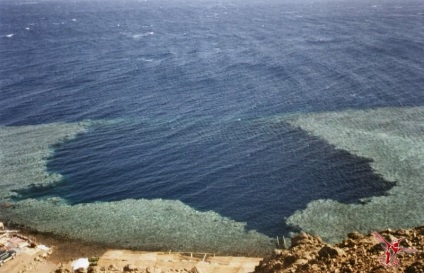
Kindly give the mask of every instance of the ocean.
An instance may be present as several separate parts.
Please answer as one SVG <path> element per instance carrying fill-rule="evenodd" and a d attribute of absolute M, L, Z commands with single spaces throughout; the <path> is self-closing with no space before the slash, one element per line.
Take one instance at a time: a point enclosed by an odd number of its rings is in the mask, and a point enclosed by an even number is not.
<path fill-rule="evenodd" d="M 90 122 L 96 125 L 67 139 L 59 139 L 45 145 L 54 152 L 40 159 L 40 171 L 61 176 L 53 183 L 31 182 L 31 172 L 19 167 L 5 169 L 8 175 L 0 184 L 13 186 L 16 173 L 24 173 L 26 186 L 13 190 L 13 194 L 2 199 L 15 202 L 50 202 L 57 199 L 65 209 L 110 206 L 124 202 L 139 202 L 160 202 L 190 210 L 190 215 L 216 215 L 212 222 L 229 221 L 247 233 L 254 233 L 270 242 L 277 236 L 287 236 L 302 229 L 302 225 L 289 224 L 287 220 L 296 212 L 302 211 L 313 201 L 330 199 L 342 204 L 360 206 L 373 197 L 386 196 L 396 183 L 373 169 L 373 159 L 339 147 L 334 143 L 283 120 L 279 117 L 358 110 L 420 107 L 424 105 L 424 1 L 182 1 L 82 1 L 18 1 L 1 0 L 0 5 L 0 125 L 4 128 Z M 177 250 L 192 249 L 231 252 L 210 244 L 222 234 L 219 228 L 209 230 L 212 236 L 194 245 L 187 242 L 201 220 L 181 217 L 172 221 L 183 221 L 194 229 L 177 231 L 171 227 L 164 232 L 181 243 L 172 244 L 169 239 L 154 233 L 140 233 L 156 244 L 140 244 L 138 248 L 168 249 L 170 245 Z M 60 216 L 51 215 L 41 228 L 33 218 L 33 214 L 7 211 L 0 216 L 42 230 L 61 234 L 61 230 L 52 223 L 62 222 Z M 142 230 L 152 230 L 172 216 L 165 213 L 154 223 L 143 226 Z M 29 150 L 37 149 L 37 140 L 44 135 L 32 134 L 30 129 L 25 141 L 33 143 Z M 7 142 L 4 137 L 0 145 L 18 147 L 23 144 Z M 104 241 L 88 234 L 84 240 Z M 119 246 L 135 246 L 131 244 L 111 242 Z M 347 118 L 342 125 L 350 125 Z"/>

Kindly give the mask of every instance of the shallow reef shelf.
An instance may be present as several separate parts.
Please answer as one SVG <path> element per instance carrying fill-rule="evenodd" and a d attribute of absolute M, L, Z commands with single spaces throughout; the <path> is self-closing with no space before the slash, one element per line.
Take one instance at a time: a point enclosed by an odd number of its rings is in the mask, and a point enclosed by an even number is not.
<path fill-rule="evenodd" d="M 6 206 L 0 207 L 0 215 L 3 220 L 9 220 L 43 232 L 49 232 L 75 239 L 103 243 L 117 247 L 152 250 L 197 251 L 228 254 L 261 255 L 268 252 L 273 246 L 272 240 L 265 235 L 255 231 L 247 231 L 245 223 L 237 222 L 211 211 L 199 212 L 179 201 L 157 199 L 125 200 L 114 202 L 98 202 L 86 204 L 69 205 L 65 200 L 56 197 L 44 200 L 28 199 L 15 202 L 13 208 Z M 0 127 L 1 162 L 0 175 L 0 184 L 2 188 L 0 199 L 9 201 L 15 191 L 36 185 L 43 186 L 59 182 L 62 178 L 60 174 L 47 172 L 47 161 L 53 152 L 53 146 L 76 137 L 78 134 L 86 132 L 92 126 L 101 122 L 82 122 L 80 123 L 61 123 L 12 127 Z"/>
<path fill-rule="evenodd" d="M 404 228 L 422 225 L 424 221 L 424 211 L 422 205 L 422 198 L 424 194 L 424 175 L 422 171 L 424 167 L 424 107 L 417 107 L 393 108 L 385 108 L 362 110 L 350 110 L 339 112 L 318 113 L 302 115 L 293 115 L 281 119 L 327 141 L 339 149 L 346 150 L 356 155 L 374 160 L 370 165 L 375 172 L 382 175 L 385 180 L 397 183 L 385 196 L 375 197 L 364 200 L 366 203 L 362 205 L 354 204 L 343 204 L 333 200 L 317 200 L 309 203 L 305 210 L 299 211 L 287 219 L 289 224 L 299 227 L 305 231 L 320 235 L 326 240 L 334 242 L 343 238 L 345 234 L 352 231 L 369 232 L 370 230 L 390 228 Z"/>

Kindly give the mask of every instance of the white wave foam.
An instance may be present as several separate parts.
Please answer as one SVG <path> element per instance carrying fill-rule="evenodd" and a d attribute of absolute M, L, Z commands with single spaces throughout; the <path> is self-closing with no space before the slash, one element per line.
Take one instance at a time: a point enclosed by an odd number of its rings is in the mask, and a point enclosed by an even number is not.
<path fill-rule="evenodd" d="M 147 33 L 138 34 L 134 34 L 133 33 L 132 38 L 137 39 L 139 39 L 147 36 L 154 35 L 154 32 L 145 32 Z"/>
<path fill-rule="evenodd" d="M 17 5 L 34 5 L 39 3 L 37 2 L 22 2 L 20 3 L 15 4 Z"/>
<path fill-rule="evenodd" d="M 154 59 L 150 59 L 142 57 L 141 58 L 137 58 L 137 60 L 145 62 L 149 62 L 150 63 L 154 61 Z"/>
<path fill-rule="evenodd" d="M 397 183 L 385 196 L 374 197 L 367 199 L 364 205 L 356 205 L 343 204 L 333 200 L 319 200 L 311 202 L 305 210 L 299 211 L 288 218 L 288 223 L 300 227 L 306 231 L 318 234 L 329 241 L 336 241 L 342 239 L 346 233 L 353 231 L 368 232 L 373 229 L 396 228 L 403 228 L 421 225 L 424 223 L 424 211 L 422 207 L 422 196 L 424 196 L 424 175 L 422 171 L 424 167 L 424 107 L 414 107 L 410 108 L 386 108 L 371 110 L 363 110 L 293 116 L 284 120 L 326 140 L 337 148 L 349 151 L 359 156 L 372 159 L 371 167 L 388 181 Z"/>
<path fill-rule="evenodd" d="M 10 38 L 14 36 L 13 32 L 12 34 L 9 34 L 5 35 L 5 37 Z"/>

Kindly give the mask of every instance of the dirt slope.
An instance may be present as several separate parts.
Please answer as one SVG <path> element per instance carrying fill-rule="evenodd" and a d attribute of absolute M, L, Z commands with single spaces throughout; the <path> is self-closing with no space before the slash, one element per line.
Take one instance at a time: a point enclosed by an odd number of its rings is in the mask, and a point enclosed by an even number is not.
<path fill-rule="evenodd" d="M 381 258 L 384 254 L 383 247 L 372 234 L 364 236 L 358 233 L 350 233 L 347 238 L 340 243 L 333 246 L 323 243 L 321 238 L 302 233 L 292 239 L 292 244 L 290 248 L 286 250 L 276 250 L 272 256 L 265 259 L 255 268 L 255 273 L 272 273 L 323 272 L 346 273 L 357 272 L 372 273 L 395 272 L 418 273 L 424 272 L 424 226 L 413 228 L 414 229 L 386 230 L 379 232 L 388 242 L 392 242 L 397 239 L 404 238 L 400 244 L 403 247 L 416 250 L 415 253 L 408 253 L 401 251 L 397 253 L 396 258 L 399 263 L 398 267 L 381 265 Z M 391 256 L 390 265 L 396 261 Z"/>

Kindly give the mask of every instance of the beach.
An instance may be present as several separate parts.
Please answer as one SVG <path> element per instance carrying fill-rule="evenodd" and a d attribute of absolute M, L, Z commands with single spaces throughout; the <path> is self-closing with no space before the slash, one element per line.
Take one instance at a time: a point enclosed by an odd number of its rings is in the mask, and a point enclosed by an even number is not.
<path fill-rule="evenodd" d="M 24 248 L 14 260 L 10 260 L 0 268 L 0 272 L 33 273 L 58 273 L 71 272 L 73 262 L 80 258 L 86 257 L 95 262 L 89 269 L 81 272 L 149 272 L 162 273 L 181 272 L 204 273 L 274 273 L 305 272 L 309 273 L 326 272 L 369 272 L 378 273 L 389 272 L 395 268 L 400 272 L 417 273 L 424 269 L 424 226 L 409 229 L 383 230 L 378 232 L 390 242 L 396 239 L 403 239 L 400 246 L 414 251 L 409 253 L 400 251 L 396 258 L 400 263 L 396 266 L 386 266 L 381 263 L 381 257 L 384 257 L 384 246 L 371 234 L 362 234 L 355 232 L 347 234 L 346 238 L 334 245 L 323 242 L 320 237 L 304 233 L 297 234 L 292 240 L 291 245 L 284 248 L 277 248 L 263 257 L 219 256 L 209 253 L 191 253 L 151 252 L 110 248 L 103 245 L 85 243 L 80 241 L 60 238 L 51 234 L 45 234 L 22 229 L 20 234 L 29 238 L 38 244 L 48 248 L 44 250 L 33 248 Z"/>

